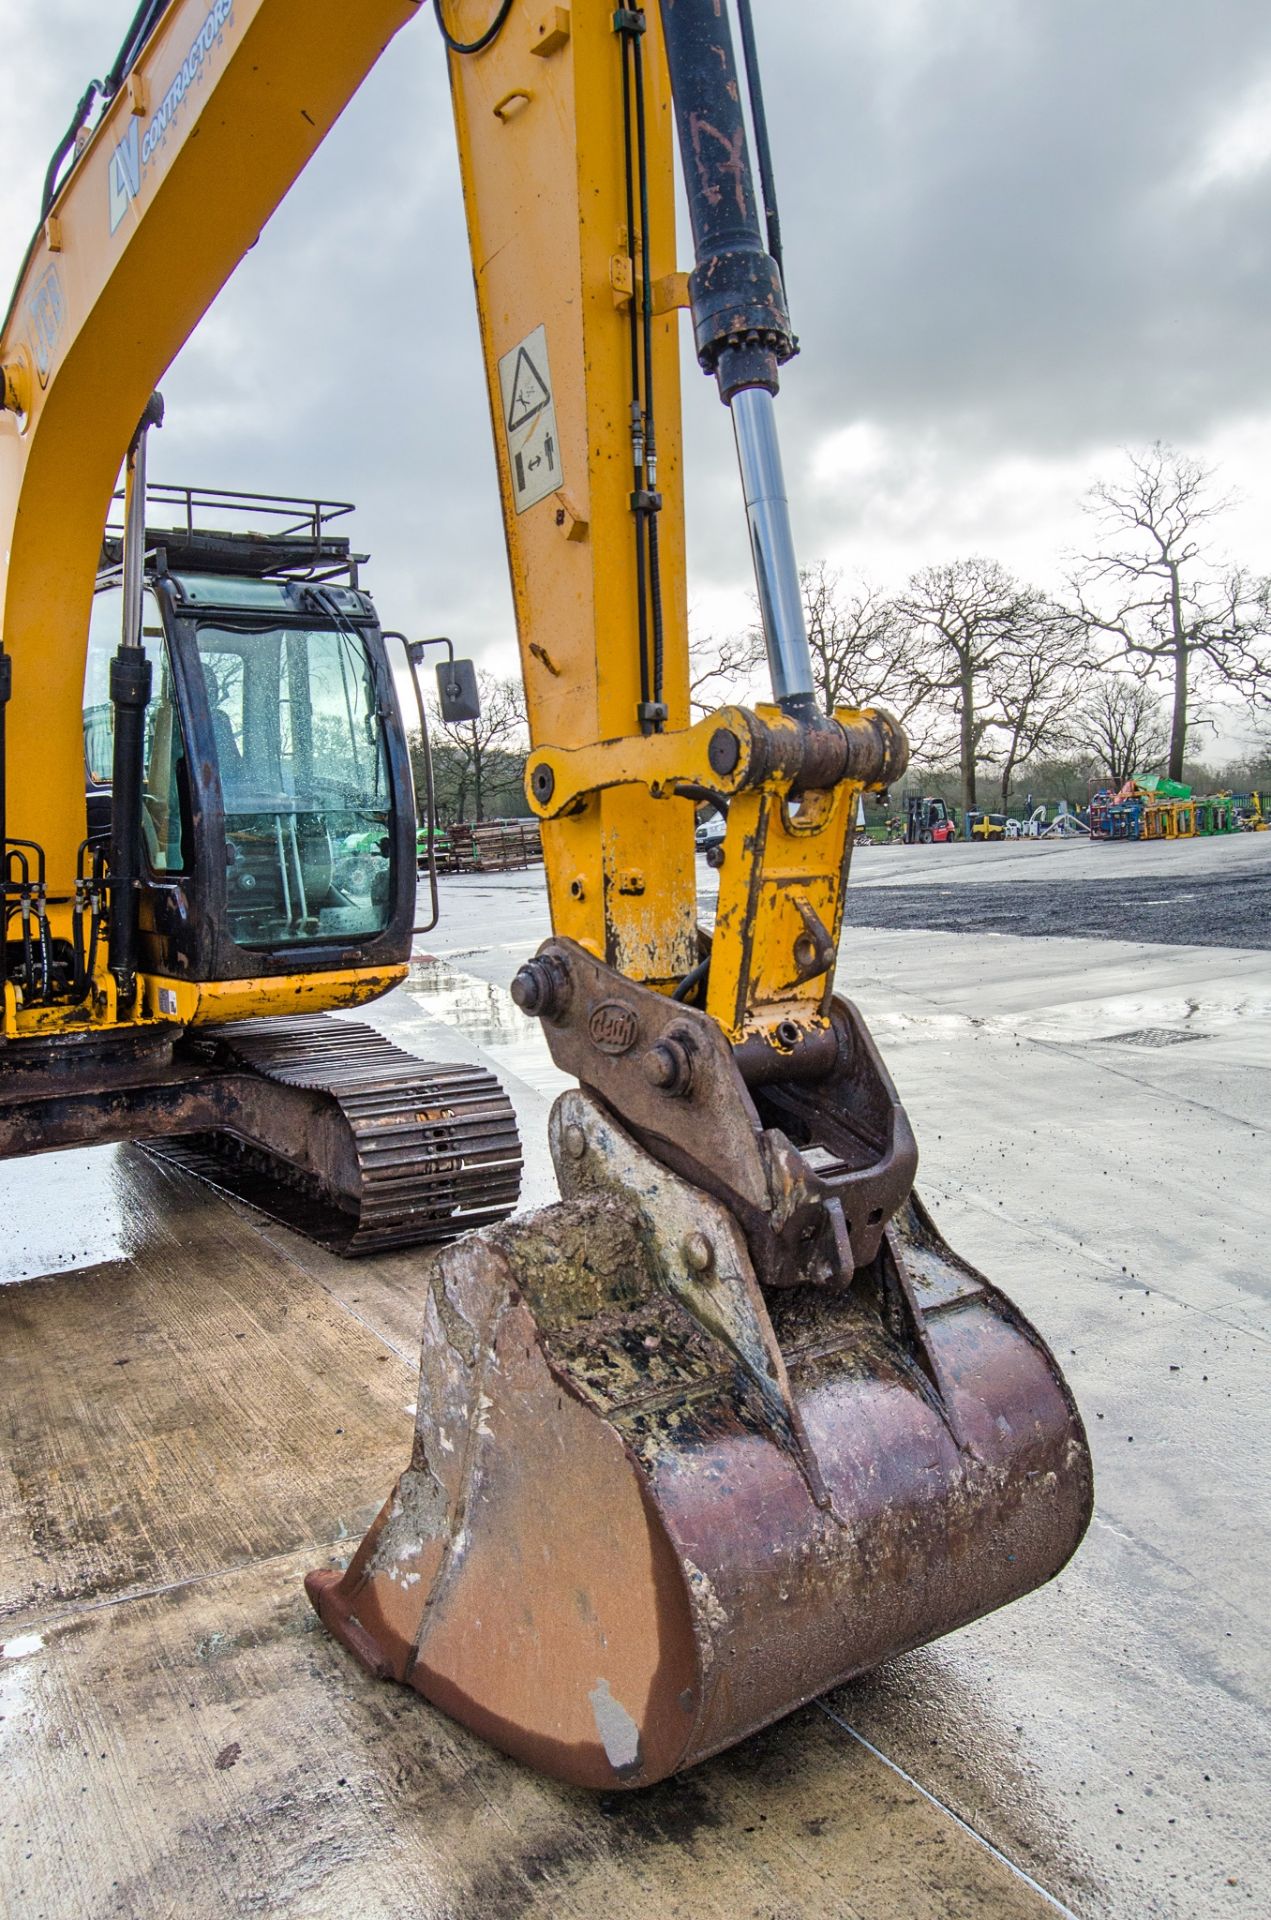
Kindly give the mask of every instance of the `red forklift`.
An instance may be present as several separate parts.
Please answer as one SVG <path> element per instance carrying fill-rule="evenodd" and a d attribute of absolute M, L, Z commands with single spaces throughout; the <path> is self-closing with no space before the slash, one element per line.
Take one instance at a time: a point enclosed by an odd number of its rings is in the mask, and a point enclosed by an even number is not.
<path fill-rule="evenodd" d="M 957 837 L 958 828 L 955 811 L 941 799 L 930 797 L 908 796 L 904 840 L 906 844 L 952 843 Z"/>

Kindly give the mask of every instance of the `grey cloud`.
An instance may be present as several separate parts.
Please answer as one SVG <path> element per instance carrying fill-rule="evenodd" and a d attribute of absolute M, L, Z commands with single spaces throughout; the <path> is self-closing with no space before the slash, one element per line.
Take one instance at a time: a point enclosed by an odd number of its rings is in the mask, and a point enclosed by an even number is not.
<path fill-rule="evenodd" d="M 914 428 L 951 415 L 986 450 L 1005 441 L 1017 450 L 1055 452 L 1116 438 L 1188 437 L 1268 399 L 1266 330 L 1271 274 L 1266 238 L 1271 176 L 1189 198 L 1181 184 L 1205 134 L 1255 70 L 1271 70 L 1271 14 L 1251 0 L 1157 0 L 1020 1 L 1016 5 L 946 7 L 941 43 L 924 57 L 923 37 L 936 9 L 917 8 L 910 40 L 870 31 L 880 9 L 858 4 L 838 10 L 822 57 L 799 64 L 793 39 L 769 17 L 765 40 L 785 196 L 791 205 L 790 280 L 807 356 L 789 380 L 791 410 L 807 422 L 855 412 Z"/>
<path fill-rule="evenodd" d="M 867 419 L 888 445 L 888 473 L 925 459 L 948 495 L 1011 456 L 1068 462 L 1121 440 L 1200 441 L 1227 422 L 1270 413 L 1271 169 L 1198 187 L 1204 144 L 1271 61 L 1271 15 L 1260 0 L 815 0 L 757 0 L 756 13 L 780 186 L 792 307 L 805 350 L 786 375 L 781 404 L 787 464 L 808 558 L 859 512 L 848 491 L 813 486 L 814 453 L 833 431 Z M 406 28 L 167 377 L 168 419 L 153 465 L 160 476 L 352 497 L 385 618 L 418 630 L 449 629 L 479 650 L 505 647 L 512 630 L 489 425 L 443 63 L 431 20 Z M 109 61 L 101 0 L 21 1 L 28 54 L 42 76 L 39 112 L 23 103 L 20 154 L 0 131 L 0 153 L 15 195 L 35 200 L 45 157 L 84 76 L 81 61 Z M 684 374 L 691 569 L 698 584 L 748 583 L 749 565 L 727 417 L 687 354 Z M 924 526 L 913 526 L 914 565 L 924 560 Z"/>

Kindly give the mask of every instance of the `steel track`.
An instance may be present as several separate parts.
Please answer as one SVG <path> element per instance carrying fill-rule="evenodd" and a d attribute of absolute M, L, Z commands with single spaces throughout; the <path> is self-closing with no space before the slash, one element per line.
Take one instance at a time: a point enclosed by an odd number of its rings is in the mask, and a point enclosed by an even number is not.
<path fill-rule="evenodd" d="M 195 1133 L 146 1144 L 148 1152 L 195 1175 L 346 1257 L 443 1240 L 505 1218 L 517 1205 L 522 1159 L 513 1109 L 494 1075 L 474 1065 L 420 1061 L 361 1024 L 316 1014 L 291 1020 L 254 1020 L 219 1029 L 209 1038 L 222 1065 L 249 1072 L 276 1087 L 327 1097 L 346 1126 L 357 1170 L 353 1192 L 326 1182 L 261 1143 L 226 1132 Z"/>

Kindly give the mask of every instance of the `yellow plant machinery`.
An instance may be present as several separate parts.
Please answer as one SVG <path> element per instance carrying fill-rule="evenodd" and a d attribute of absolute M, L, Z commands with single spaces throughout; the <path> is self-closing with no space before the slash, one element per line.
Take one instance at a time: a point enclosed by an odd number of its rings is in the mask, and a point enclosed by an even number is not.
<path fill-rule="evenodd" d="M 908 1120 L 859 1013 L 833 991 L 853 823 L 863 791 L 884 792 L 907 764 L 902 730 L 883 712 L 817 709 L 776 429 L 779 368 L 793 353 L 749 0 L 738 0 L 740 62 L 725 0 L 662 0 L 648 9 L 511 0 L 440 0 L 531 732 L 527 795 L 541 826 L 553 933 L 513 989 L 576 1084 L 550 1122 L 561 1204 L 460 1239 L 419 1266 L 423 1359 L 414 1457 L 349 1569 L 310 1576 L 321 1618 L 372 1671 L 408 1683 L 509 1751 L 576 1783 L 639 1786 L 693 1763 L 844 1678 L 974 1618 L 1052 1577 L 1076 1547 L 1091 1511 L 1090 1462 L 1078 1413 L 1052 1355 L 1005 1297 L 946 1246 L 913 1189 L 917 1152 Z M 5 408 L 0 434 L 9 911 L 43 928 L 33 947 L 10 937 L 4 995 L 11 1152 L 59 1144 L 56 1098 L 93 1092 L 104 1138 L 167 1132 L 174 1107 L 294 1165 L 298 1135 L 276 1091 L 308 1092 L 322 1044 L 295 1011 L 352 1006 L 392 987 L 405 965 L 413 846 L 401 727 L 368 608 L 302 582 L 210 609 L 188 568 L 145 579 L 141 420 L 163 370 L 383 48 L 421 9 L 408 0 L 174 0 L 142 9 L 80 152 L 72 129 L 0 340 Z M 772 678 L 772 702 L 690 722 L 677 338 L 682 308 L 733 424 Z M 81 706 L 102 527 L 121 457 L 130 446 L 128 530 L 108 691 L 113 721 L 110 845 L 87 856 Z M 338 812 L 383 824 L 382 912 L 326 905 L 319 776 L 339 762 Z M 728 817 L 714 930 L 698 925 L 693 817 L 704 800 Z M 430 1092 L 425 1146 L 443 1183 L 466 1149 Z M 678 271 L 671 154 L 679 135 L 696 264 Z M 258 780 L 238 707 L 259 693 L 267 753 Z M 238 862 L 274 891 L 257 920 L 232 891 Z M 250 1072 L 263 1058 L 272 1074 L 263 1116 Z M 360 703 L 346 739 L 340 703 L 351 688 Z"/>

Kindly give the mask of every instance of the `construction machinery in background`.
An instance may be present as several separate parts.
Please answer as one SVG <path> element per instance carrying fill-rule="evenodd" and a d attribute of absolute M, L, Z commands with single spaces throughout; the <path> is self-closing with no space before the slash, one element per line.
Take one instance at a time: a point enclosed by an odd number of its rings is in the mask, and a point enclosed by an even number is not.
<path fill-rule="evenodd" d="M 978 809 L 969 809 L 964 816 L 964 830 L 968 840 L 1003 841 L 1008 837 L 1008 820 L 1005 812 L 990 812 Z"/>
<path fill-rule="evenodd" d="M 326 1625 L 373 1673 L 407 1683 L 513 1755 L 582 1785 L 638 1787 L 700 1760 L 836 1683 L 1029 1591 L 1065 1564 L 1089 1519 L 1092 1473 L 1080 1418 L 1053 1355 L 1008 1299 L 947 1246 L 913 1188 L 918 1153 L 908 1119 L 859 1011 L 833 991 L 853 830 L 863 792 L 882 793 L 905 771 L 905 736 L 887 713 L 817 707 L 775 419 L 780 368 L 794 353 L 749 0 L 738 0 L 739 64 L 725 0 L 665 0 L 649 8 L 440 0 L 530 724 L 528 803 L 540 822 L 553 932 L 513 986 L 573 1087 L 550 1121 L 560 1204 L 468 1235 L 419 1266 L 423 1353 L 413 1458 L 350 1566 L 314 1572 L 308 1590 Z M 179 567 L 156 579 L 192 806 L 180 842 L 188 880 L 153 873 L 146 793 L 173 805 L 154 741 L 143 567 L 126 567 L 110 693 L 114 722 L 111 850 L 86 868 L 79 706 L 99 535 L 120 454 L 129 446 L 130 552 L 146 548 L 137 423 L 162 370 L 382 48 L 419 10 L 412 0 L 178 0 L 142 9 L 87 139 L 68 135 L 1 340 L 0 507 L 4 521 L 9 903 L 30 918 L 18 854 L 39 865 L 47 963 L 9 945 L 5 1061 L 64 1061 L 72 1101 L 93 1072 L 117 1077 L 131 1135 L 157 1126 L 182 1049 L 229 1045 L 240 1081 L 253 1049 L 216 1033 L 250 1013 L 262 1046 L 284 1008 L 354 1005 L 400 978 L 408 918 L 398 876 L 414 864 L 403 745 L 370 615 L 355 585 L 244 583 L 242 603 L 205 608 Z M 772 682 L 772 702 L 690 719 L 677 335 L 681 309 L 732 419 Z M 387 898 L 355 892 L 334 940 L 312 812 L 244 782 L 241 814 L 219 723 L 261 671 L 302 791 L 292 661 L 355 707 L 361 785 L 338 806 L 384 812 Z M 727 818 L 715 926 L 699 926 L 692 831 L 703 800 Z M 687 278 L 677 267 L 672 154 L 678 132 L 697 259 Z M 256 873 L 270 905 L 231 924 L 232 872 Z M 93 912 L 101 935 L 91 965 L 72 965 Z M 262 615 L 275 638 L 260 656 L 242 638 Z M 29 1144 L 46 1144 L 47 1108 L 32 1115 Z M 295 1079 L 314 1071 L 303 1037 Z"/>
<path fill-rule="evenodd" d="M 1088 813 L 1090 837 L 1097 841 L 1157 841 L 1226 834 L 1242 830 L 1259 816 L 1258 796 L 1253 794 L 1251 807 L 1230 793 L 1198 796 L 1185 784 L 1160 776 L 1134 774 L 1117 789 L 1103 788 L 1092 796 Z"/>
<path fill-rule="evenodd" d="M 906 810 L 903 827 L 904 844 L 950 844 L 962 837 L 971 840 L 1005 840 L 1008 836 L 1007 815 L 973 809 L 966 811 L 960 827 L 957 810 L 939 797 L 906 795 Z"/>
<path fill-rule="evenodd" d="M 956 813 L 942 799 L 925 796 L 907 796 L 903 838 L 906 844 L 952 843 L 958 836 Z"/>
<path fill-rule="evenodd" d="M 1024 822 L 1008 822 L 1008 836 L 1013 825 L 1018 826 L 1018 837 L 1034 839 L 1069 839 L 1089 837 L 1089 825 L 1070 806 L 1066 799 L 1054 804 L 1053 818 L 1051 808 L 1044 802 L 1033 808 Z"/>

